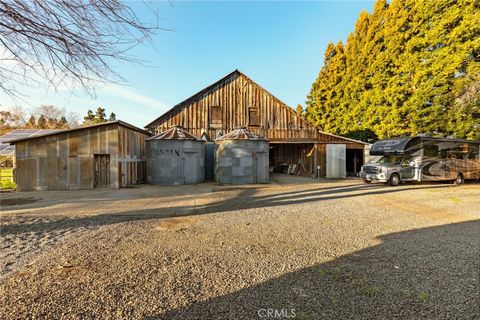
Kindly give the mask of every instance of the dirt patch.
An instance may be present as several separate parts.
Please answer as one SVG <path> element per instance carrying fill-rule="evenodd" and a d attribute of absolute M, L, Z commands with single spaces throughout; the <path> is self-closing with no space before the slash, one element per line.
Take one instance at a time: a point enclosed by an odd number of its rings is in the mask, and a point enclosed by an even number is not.
<path fill-rule="evenodd" d="M 1 201 L 1 205 L 4 206 L 11 206 L 29 204 L 35 202 L 40 200 L 41 199 L 36 199 L 32 197 L 27 197 L 29 198 L 19 198 L 5 199 Z"/>
<path fill-rule="evenodd" d="M 34 318 L 217 319 L 259 319 L 258 309 L 295 310 L 298 319 L 348 319 L 392 318 L 416 319 L 480 318 L 475 306 L 480 298 L 478 272 L 480 187 L 476 185 L 453 187 L 436 184 L 403 185 L 395 188 L 381 185 L 365 185 L 353 180 L 310 183 L 300 184 L 305 180 L 294 176 L 290 184 L 283 176 L 278 179 L 284 186 L 218 188 L 211 183 L 188 186 L 169 187 L 144 185 L 137 189 L 63 192 L 40 192 L 33 194 L 21 194 L 23 198 L 31 196 L 42 200 L 34 204 L 2 209 L 0 240 L 0 312 L 5 319 Z"/>
<path fill-rule="evenodd" d="M 188 228 L 192 223 L 193 223 L 194 219 L 189 217 L 177 217 L 173 218 L 168 218 L 163 220 L 157 225 L 156 229 L 160 231 L 176 231 Z"/>

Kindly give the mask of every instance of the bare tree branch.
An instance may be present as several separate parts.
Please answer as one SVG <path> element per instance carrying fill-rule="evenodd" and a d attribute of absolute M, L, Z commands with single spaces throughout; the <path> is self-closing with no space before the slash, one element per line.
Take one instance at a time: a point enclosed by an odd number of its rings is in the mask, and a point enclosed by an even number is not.
<path fill-rule="evenodd" d="M 118 0 L 14 0 L 16 1 L 0 1 L 0 89 L 10 96 L 20 95 L 18 87 L 39 84 L 47 83 L 56 89 L 60 86 L 66 86 L 72 89 L 78 84 L 93 96 L 96 82 L 119 82 L 123 80 L 119 74 L 111 68 L 112 61 L 125 61 L 142 64 L 142 60 L 125 55 L 128 51 L 140 44 L 150 40 L 156 30 L 168 30 L 158 27 L 158 15 L 148 4 L 144 3 L 151 14 L 154 23 L 149 24 L 142 21 L 130 7 Z"/>

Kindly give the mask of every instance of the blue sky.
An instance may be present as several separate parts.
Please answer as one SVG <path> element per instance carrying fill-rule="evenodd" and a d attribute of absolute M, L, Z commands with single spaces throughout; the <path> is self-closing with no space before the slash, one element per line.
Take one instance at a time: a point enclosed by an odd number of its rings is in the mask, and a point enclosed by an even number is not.
<path fill-rule="evenodd" d="M 142 127 L 172 106 L 197 92 L 235 69 L 239 69 L 293 108 L 299 103 L 304 104 L 305 98 L 323 63 L 323 53 L 329 41 L 345 40 L 352 30 L 361 10 L 372 11 L 374 1 L 256 2 L 219 2 L 192 2 L 153 2 L 158 9 L 161 18 L 160 25 L 173 31 L 159 31 L 153 38 L 154 47 L 147 45 L 135 48 L 130 54 L 139 59 L 149 61 L 144 65 L 132 65 L 128 63 L 114 63 L 116 69 L 129 83 L 125 85 L 109 85 L 98 87 L 95 99 L 80 91 L 73 93 L 66 90 L 47 90 L 43 87 L 26 89 L 27 98 L 23 102 L 11 101 L 8 97 L 0 95 L 0 108 L 19 103 L 28 109 L 43 104 L 52 104 L 83 116 L 87 110 L 102 106 L 116 113 L 118 118 Z M 128 2 L 135 9 L 139 9 L 141 4 Z M 144 11 L 139 10 L 140 18 Z"/>

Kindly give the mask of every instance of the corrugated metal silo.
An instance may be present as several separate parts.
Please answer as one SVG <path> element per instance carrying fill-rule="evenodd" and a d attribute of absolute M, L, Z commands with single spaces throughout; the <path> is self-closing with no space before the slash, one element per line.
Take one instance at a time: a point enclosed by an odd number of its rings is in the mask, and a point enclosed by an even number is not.
<path fill-rule="evenodd" d="M 188 132 L 179 126 L 175 126 L 163 132 L 146 140 L 147 162 L 147 183 L 154 184 L 174 185 L 198 183 L 205 181 L 205 146 L 203 141 Z"/>
<path fill-rule="evenodd" d="M 216 155 L 216 164 L 215 175 L 217 183 L 228 184 L 269 183 L 269 144 L 268 140 L 253 133 L 246 128 L 238 128 L 227 134 L 216 139 L 217 148 Z"/>

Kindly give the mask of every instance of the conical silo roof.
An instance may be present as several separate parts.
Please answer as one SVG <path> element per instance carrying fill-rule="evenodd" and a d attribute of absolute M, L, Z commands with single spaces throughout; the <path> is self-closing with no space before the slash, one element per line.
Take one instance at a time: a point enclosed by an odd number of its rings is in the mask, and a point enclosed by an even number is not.
<path fill-rule="evenodd" d="M 266 141 L 267 139 L 253 133 L 245 127 L 239 127 L 241 128 L 237 128 L 230 132 L 214 140 L 216 141 L 233 140 L 254 140 L 258 141 L 261 140 Z"/>
<path fill-rule="evenodd" d="M 145 140 L 200 140 L 200 139 L 190 133 L 180 126 L 174 126 L 154 136 L 147 139 Z"/>

